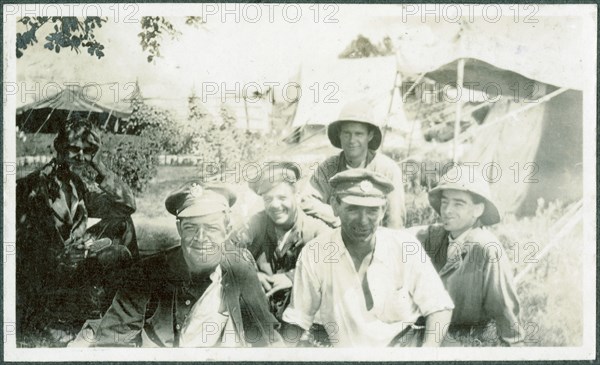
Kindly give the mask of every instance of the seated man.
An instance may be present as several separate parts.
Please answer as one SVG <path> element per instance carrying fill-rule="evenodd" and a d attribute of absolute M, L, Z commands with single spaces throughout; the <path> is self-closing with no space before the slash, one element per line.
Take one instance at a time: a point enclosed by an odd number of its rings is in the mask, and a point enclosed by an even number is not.
<path fill-rule="evenodd" d="M 382 153 L 376 152 L 382 142 L 382 131 L 375 119 L 373 105 L 366 100 L 359 100 L 345 105 L 336 121 L 329 124 L 327 131 L 328 138 L 334 147 L 342 149 L 340 153 L 329 157 L 319 164 L 303 193 L 302 208 L 308 215 L 317 217 L 334 227 L 339 226 L 339 219 L 334 215 L 330 205 L 333 188 L 330 184 L 330 178 L 340 172 L 351 169 L 362 168 L 382 174 L 392 182 L 394 190 L 387 195 L 388 204 L 383 221 L 383 226 L 397 229 L 403 228 L 406 213 L 403 182 L 401 169 L 397 163 Z"/>
<path fill-rule="evenodd" d="M 110 308 L 100 322 L 93 341 L 94 346 L 192 347 L 233 346 L 267 346 L 280 340 L 274 328 L 279 323 L 269 311 L 267 300 L 259 282 L 251 255 L 246 250 L 224 244 L 229 224 L 229 209 L 237 199 L 231 190 L 221 185 L 190 182 L 168 196 L 165 203 L 167 210 L 177 217 L 176 224 L 181 240 L 180 246 L 141 260 L 132 269 L 127 282 L 117 293 Z"/>
<path fill-rule="evenodd" d="M 324 222 L 307 216 L 298 207 L 296 192 L 296 183 L 300 178 L 300 170 L 298 166 L 292 163 L 280 162 L 273 162 L 266 165 L 261 174 L 259 180 L 249 184 L 251 189 L 263 198 L 264 210 L 252 216 L 246 224 L 235 230 L 230 236 L 229 241 L 235 245 L 249 249 L 258 264 L 258 275 L 262 285 L 270 300 L 271 312 L 280 320 L 283 313 L 288 304 L 291 291 L 296 263 L 301 250 L 307 242 L 313 239 L 320 233 L 331 230 Z"/>
<path fill-rule="evenodd" d="M 333 191 L 333 210 L 341 221 L 342 227 L 319 236 L 302 251 L 296 270 L 291 302 L 283 316 L 285 323 L 283 334 L 284 340 L 294 342 L 300 338 L 302 332 L 309 329 L 318 310 L 333 347 L 377 347 L 403 345 L 439 346 L 444 335 L 451 316 L 452 302 L 428 258 L 409 254 L 421 248 L 415 237 L 401 231 L 379 227 L 386 208 L 386 196 L 394 188 L 391 182 L 382 175 L 363 169 L 353 169 L 336 174 L 330 181 Z M 425 316 L 425 333 L 415 331 L 417 320 Z"/>
<path fill-rule="evenodd" d="M 450 170 L 441 179 L 440 184 L 429 192 L 429 202 L 432 207 L 441 217 L 442 225 L 432 225 L 418 231 L 417 235 L 454 302 L 455 306 L 452 317 L 450 334 L 465 327 L 470 328 L 474 326 L 482 328 L 493 318 L 496 322 L 497 332 L 500 339 L 507 344 L 514 344 L 522 340 L 519 323 L 519 304 L 507 255 L 497 237 L 485 227 L 501 221 L 497 207 L 492 201 L 488 184 L 483 178 L 482 172 L 476 170 L 472 177 L 467 168 L 458 166 Z"/>
<path fill-rule="evenodd" d="M 17 181 L 16 192 L 16 290 L 17 346 L 26 346 L 31 342 L 53 341 L 52 346 L 68 341 L 87 318 L 100 315 L 106 310 L 115 291 L 117 268 L 129 265 L 131 260 L 137 257 L 138 249 L 131 215 L 136 209 L 135 199 L 130 188 L 107 168 L 100 158 L 100 135 L 91 122 L 74 112 L 61 126 L 54 142 L 57 157 L 40 169 Z M 96 184 L 86 185 L 82 178 L 85 169 L 96 172 Z M 88 218 L 103 218 L 100 222 L 88 228 Z M 110 296 L 102 295 L 103 290 L 98 288 L 113 292 Z"/>

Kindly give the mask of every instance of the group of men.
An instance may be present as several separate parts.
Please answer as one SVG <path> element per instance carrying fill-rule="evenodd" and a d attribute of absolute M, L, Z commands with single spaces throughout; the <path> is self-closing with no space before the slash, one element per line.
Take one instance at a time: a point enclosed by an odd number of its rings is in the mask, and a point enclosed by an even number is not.
<path fill-rule="evenodd" d="M 330 124 L 327 131 L 330 142 L 343 151 L 325 160 L 301 190 L 301 169 L 292 162 L 272 162 L 250 188 L 263 199 L 264 209 L 233 228 L 228 217 L 237 197 L 227 185 L 199 180 L 188 182 L 165 198 L 166 210 L 174 216 L 181 244 L 160 254 L 139 258 L 131 217 L 136 207 L 130 190 L 98 159 L 100 140 L 89 122 L 74 117 L 63 126 L 55 142 L 56 159 L 17 183 L 17 325 L 21 338 L 28 333 L 51 334 L 60 322 L 55 315 L 82 305 L 64 302 L 71 290 L 80 290 L 94 281 L 78 286 L 74 284 L 83 277 L 109 278 L 117 288 L 111 305 L 87 332 L 83 331 L 70 346 L 210 347 L 215 346 L 322 346 L 347 347 L 420 346 L 450 345 L 453 329 L 470 328 L 495 322 L 500 343 L 511 345 L 522 344 L 518 301 L 509 263 L 497 238 L 486 227 L 501 220 L 483 177 L 458 171 L 459 178 L 444 179 L 428 193 L 431 206 L 440 216 L 442 224 L 406 229 L 402 172 L 395 162 L 379 152 L 383 133 L 374 118 L 372 105 L 361 100 L 344 106 L 339 119 Z M 96 172 L 97 192 L 84 187 L 77 169 L 90 165 Z M 87 216 L 102 218 L 99 224 L 87 228 Z"/>

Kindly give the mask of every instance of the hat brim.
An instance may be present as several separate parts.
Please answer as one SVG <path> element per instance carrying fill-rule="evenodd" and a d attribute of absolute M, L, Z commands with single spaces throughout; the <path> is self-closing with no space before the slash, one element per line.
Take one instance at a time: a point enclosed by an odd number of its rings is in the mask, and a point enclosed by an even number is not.
<path fill-rule="evenodd" d="M 377 207 L 384 206 L 387 202 L 386 198 L 382 197 L 367 197 L 352 195 L 345 196 L 340 196 L 340 200 L 345 203 L 351 205 L 363 206 L 368 207 Z"/>
<path fill-rule="evenodd" d="M 368 148 L 372 150 L 376 150 L 380 147 L 382 139 L 382 133 L 380 127 L 372 123 L 363 121 L 353 120 L 337 120 L 328 125 L 327 134 L 329 139 L 332 145 L 337 148 L 341 148 L 340 133 L 341 124 L 345 122 L 353 122 L 366 124 L 370 126 L 374 127 L 374 134 L 372 140 L 368 143 Z"/>
<path fill-rule="evenodd" d="M 224 212 L 229 208 L 225 205 L 213 204 L 193 204 L 180 212 L 177 217 L 181 218 L 192 217 L 198 217 L 216 213 L 220 212 Z"/>
<path fill-rule="evenodd" d="M 499 211 L 495 205 L 487 198 L 473 191 L 467 189 L 463 189 L 458 187 L 434 187 L 428 194 L 428 199 L 431 206 L 437 213 L 441 215 L 440 211 L 441 203 L 441 199 L 442 191 L 447 190 L 456 190 L 468 192 L 477 196 L 481 198 L 484 202 L 485 209 L 480 218 L 480 222 L 484 225 L 492 225 L 500 222 L 500 215 Z"/>

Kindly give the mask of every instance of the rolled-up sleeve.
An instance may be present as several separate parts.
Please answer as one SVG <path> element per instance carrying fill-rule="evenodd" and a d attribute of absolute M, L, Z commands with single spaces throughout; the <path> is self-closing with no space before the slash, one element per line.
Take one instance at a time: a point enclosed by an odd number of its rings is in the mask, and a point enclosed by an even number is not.
<path fill-rule="evenodd" d="M 422 316 L 426 316 L 439 311 L 448 310 L 452 310 L 454 306 L 452 299 L 446 290 L 443 283 L 427 255 L 414 255 L 406 257 L 411 259 L 411 264 L 406 266 L 407 270 L 406 274 L 409 279 L 409 291 Z"/>
<path fill-rule="evenodd" d="M 306 330 L 310 329 L 321 302 L 321 285 L 316 267 L 317 263 L 312 260 L 315 256 L 310 254 L 310 250 L 304 249 L 301 253 L 296 267 L 292 292 L 291 303 L 286 309 L 282 318 L 285 322 L 296 325 Z M 311 247 L 309 242 L 306 247 Z"/>

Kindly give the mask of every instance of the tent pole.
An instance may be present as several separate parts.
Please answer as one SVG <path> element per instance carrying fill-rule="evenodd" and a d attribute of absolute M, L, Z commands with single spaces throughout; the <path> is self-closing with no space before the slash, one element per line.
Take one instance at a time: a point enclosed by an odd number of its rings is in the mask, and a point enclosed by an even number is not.
<path fill-rule="evenodd" d="M 566 241 L 564 238 L 567 234 L 571 233 L 578 223 L 582 222 L 583 218 L 583 201 L 581 200 L 574 206 L 578 208 L 573 211 L 569 211 L 558 220 L 561 221 L 568 217 L 570 219 L 561 227 L 557 225 L 561 229 L 553 237 L 553 239 L 537 254 L 535 262 L 530 263 L 520 272 L 514 277 L 515 284 L 518 284 L 525 275 L 534 268 L 536 264 L 550 252 L 557 245 Z"/>
<path fill-rule="evenodd" d="M 407 92 L 402 95 L 401 103 L 404 105 L 404 101 L 408 95 L 412 92 L 415 87 L 421 82 L 425 75 L 423 71 L 419 76 L 409 88 Z M 412 138 L 416 121 L 418 119 L 414 118 L 411 123 L 411 131 L 409 137 L 409 142 L 406 157 L 410 156 L 410 153 L 412 145 Z M 422 101 L 420 97 L 418 102 L 419 104 L 418 109 L 419 111 L 422 105 Z M 402 89 L 402 87 L 399 88 Z"/>
<path fill-rule="evenodd" d="M 455 115 L 454 134 L 452 155 L 452 159 L 455 164 L 457 161 L 458 139 L 457 137 L 460 133 L 460 127 L 462 108 L 462 104 L 460 100 L 461 92 L 462 94 L 463 85 L 464 71 L 465 59 L 461 58 L 458 62 L 457 69 L 457 90 L 459 97 L 456 103 Z"/>
<path fill-rule="evenodd" d="M 385 139 L 387 128 L 389 115 L 390 115 L 393 104 L 395 92 L 396 91 L 398 78 L 400 75 L 400 73 L 397 69 L 395 76 L 393 87 L 391 91 L 390 103 L 389 104 L 385 122 L 382 129 L 382 138 L 381 145 L 382 147 Z"/>
<path fill-rule="evenodd" d="M 24 129 L 25 125 L 30 118 L 32 113 L 35 109 L 32 108 L 29 113 L 26 119 L 23 124 L 22 123 L 21 129 Z"/>
<path fill-rule="evenodd" d="M 249 131 L 250 129 L 250 125 L 249 116 L 248 112 L 247 101 L 245 97 L 245 96 L 243 97 L 244 101 L 245 114 L 246 120 L 246 130 Z"/>
<path fill-rule="evenodd" d="M 567 88 L 561 88 L 534 101 L 521 108 L 503 116 L 493 121 L 485 123 L 481 125 L 470 128 L 458 136 L 460 141 L 466 141 L 470 137 L 492 126 L 502 123 L 506 120 L 537 106 L 541 105 L 560 94 L 568 90 Z M 441 146 L 446 146 L 450 141 L 434 145 L 422 152 L 423 153 L 437 150 Z M 409 158 L 406 158 L 400 162 L 407 162 Z M 470 110 L 477 110 L 481 105 L 477 107 Z M 489 102 L 481 104 L 489 104 Z"/>
<path fill-rule="evenodd" d="M 107 126 L 110 118 L 112 114 L 113 110 L 114 109 L 111 109 L 107 118 L 103 126 L 103 129 L 106 129 Z"/>
<path fill-rule="evenodd" d="M 45 125 L 46 124 L 53 113 L 55 109 L 53 108 L 49 114 L 44 122 L 35 133 L 34 136 L 35 137 Z"/>

